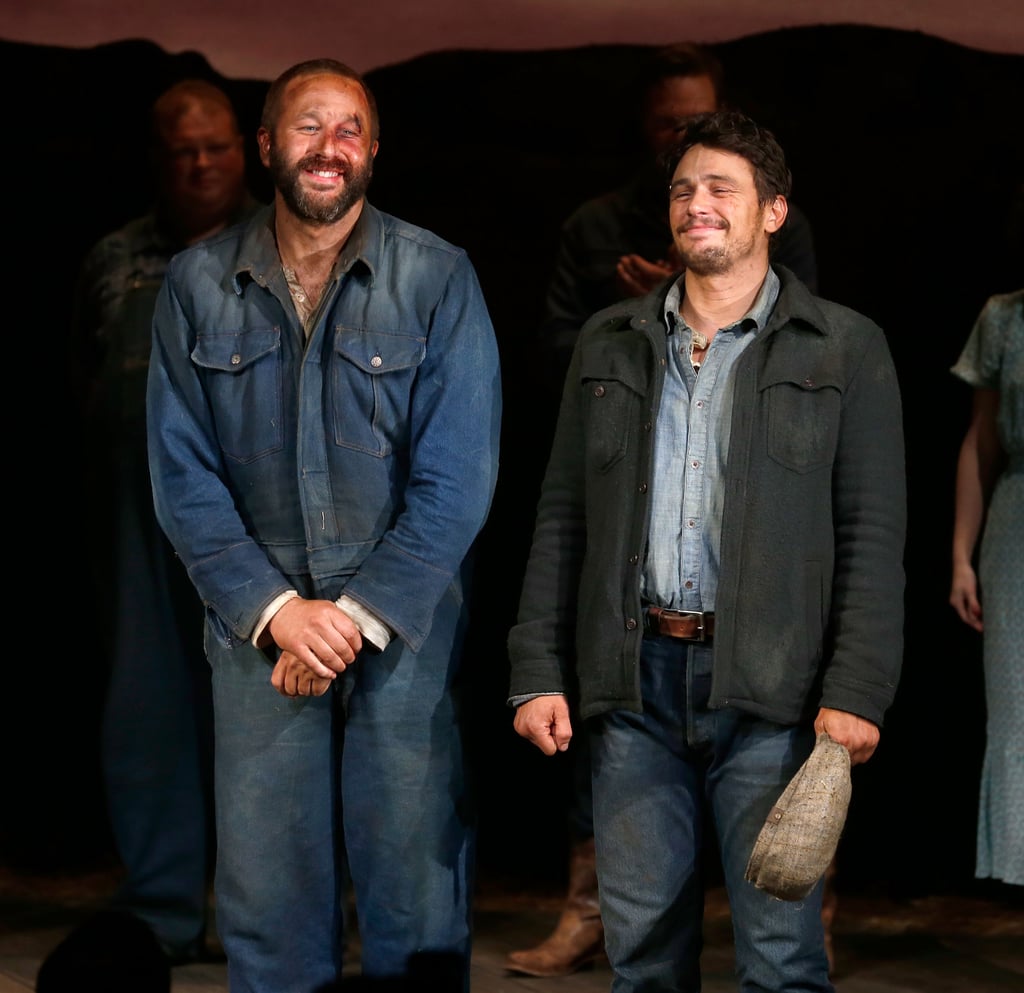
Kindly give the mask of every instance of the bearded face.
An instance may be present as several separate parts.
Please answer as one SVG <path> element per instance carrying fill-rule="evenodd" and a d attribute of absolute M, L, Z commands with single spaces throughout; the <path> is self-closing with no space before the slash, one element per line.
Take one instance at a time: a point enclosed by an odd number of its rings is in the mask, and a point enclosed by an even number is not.
<path fill-rule="evenodd" d="M 290 210 L 300 218 L 314 224 L 331 224 L 343 217 L 366 195 L 372 175 L 372 157 L 354 166 L 342 159 L 324 156 L 317 153 L 306 155 L 293 165 L 288 162 L 285 151 L 272 145 L 269 154 L 269 171 L 275 185 Z M 317 188 L 317 176 L 324 180 L 324 188 Z M 336 187 L 339 176 L 343 181 L 341 187 Z"/>

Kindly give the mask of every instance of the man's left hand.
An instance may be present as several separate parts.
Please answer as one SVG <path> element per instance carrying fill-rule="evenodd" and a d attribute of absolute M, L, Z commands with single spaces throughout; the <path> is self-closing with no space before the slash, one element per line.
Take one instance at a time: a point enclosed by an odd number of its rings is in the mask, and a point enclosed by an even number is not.
<path fill-rule="evenodd" d="M 850 753 L 851 765 L 856 765 L 867 761 L 873 754 L 880 740 L 880 732 L 878 726 L 866 719 L 852 713 L 829 708 L 821 708 L 814 723 L 815 733 L 827 732 L 832 739 L 845 746 Z"/>

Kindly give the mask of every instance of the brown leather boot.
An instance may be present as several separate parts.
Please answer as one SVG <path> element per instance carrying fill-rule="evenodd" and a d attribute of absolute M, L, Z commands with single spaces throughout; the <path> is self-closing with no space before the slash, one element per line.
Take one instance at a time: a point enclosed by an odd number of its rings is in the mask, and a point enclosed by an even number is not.
<path fill-rule="evenodd" d="M 566 903 L 554 930 L 543 942 L 533 948 L 510 952 L 506 958 L 505 967 L 511 971 L 537 977 L 550 977 L 570 975 L 604 956 L 604 931 L 599 909 L 594 843 L 592 838 L 573 847 L 570 854 L 569 885 Z"/>

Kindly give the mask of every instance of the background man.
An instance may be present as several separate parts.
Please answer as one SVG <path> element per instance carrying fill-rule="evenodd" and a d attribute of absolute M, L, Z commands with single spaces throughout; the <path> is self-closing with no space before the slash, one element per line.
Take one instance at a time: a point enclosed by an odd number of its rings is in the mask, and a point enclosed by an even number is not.
<path fill-rule="evenodd" d="M 200 606 L 191 583 L 155 519 L 148 467 L 145 431 L 145 391 L 155 299 L 169 261 L 176 252 L 241 220 L 258 206 L 246 190 L 244 143 L 230 99 L 216 85 L 190 78 L 172 86 L 153 104 L 151 154 L 157 197 L 153 210 L 104 237 L 85 258 L 77 285 L 72 370 L 86 418 L 91 515 L 89 531 L 96 544 L 99 625 L 110 666 L 102 724 L 102 766 L 112 833 L 126 875 L 113 906 L 140 918 L 152 928 L 173 964 L 204 958 L 208 895 L 213 863 L 212 724 L 209 668 L 202 653 Z"/>
<path fill-rule="evenodd" d="M 689 118 L 725 107 L 725 82 L 722 64 L 710 49 L 684 41 L 653 52 L 636 81 L 639 137 L 647 153 L 641 166 L 625 185 L 582 203 L 565 222 L 546 295 L 539 337 L 541 348 L 552 351 L 557 360 L 553 365 L 559 392 L 575 340 L 587 319 L 599 310 L 626 297 L 642 296 L 679 270 L 680 264 L 666 219 L 664 193 L 664 173 L 658 158 L 677 143 Z M 791 203 L 788 219 L 773 244 L 773 261 L 789 267 L 812 291 L 817 292 L 817 266 L 810 223 L 800 209 Z"/>
<path fill-rule="evenodd" d="M 475 273 L 464 252 L 430 233 L 375 210 L 366 199 L 380 132 L 375 101 L 359 74 L 326 58 L 294 65 L 269 86 L 258 136 L 260 155 L 275 184 L 274 203 L 245 226 L 177 256 L 158 299 L 148 393 L 151 464 L 157 514 L 207 606 L 206 647 L 213 670 L 219 847 L 216 888 L 219 925 L 233 992 L 304 993 L 336 982 L 341 971 L 345 868 L 350 872 L 357 906 L 364 976 L 425 979 L 426 988 L 463 990 L 468 978 L 474 825 L 464 760 L 459 676 L 468 553 L 488 511 L 496 476 L 501 396 L 496 341 Z"/>
<path fill-rule="evenodd" d="M 768 812 L 824 729 L 847 748 L 855 765 L 873 754 L 901 665 L 905 484 L 900 399 L 893 364 L 881 329 L 854 312 L 815 297 L 789 271 L 769 265 L 769 241 L 786 221 L 790 174 L 774 137 L 739 113 L 719 113 L 693 119 L 671 161 L 668 215 L 684 274 L 646 296 L 607 308 L 586 323 L 570 365 L 516 624 L 509 638 L 516 730 L 548 755 L 567 748 L 573 734 L 568 697 L 577 697 L 592 755 L 596 862 L 614 991 L 698 988 L 703 896 L 700 878 L 704 823 L 715 829 L 733 917 L 739 985 L 745 991 L 831 991 L 820 911 L 821 883 L 803 902 L 780 902 L 743 880 L 747 859 Z"/>

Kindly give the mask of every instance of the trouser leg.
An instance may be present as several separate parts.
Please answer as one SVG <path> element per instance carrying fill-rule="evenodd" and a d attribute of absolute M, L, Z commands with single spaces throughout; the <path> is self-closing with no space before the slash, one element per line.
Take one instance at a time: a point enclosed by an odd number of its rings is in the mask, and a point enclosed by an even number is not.
<path fill-rule="evenodd" d="M 201 647 L 202 613 L 198 597 L 178 572 L 183 573 L 154 517 L 146 474 L 146 494 L 140 494 L 134 477 L 141 469 L 126 456 L 118 470 L 122 473 L 116 539 L 110 670 L 102 726 L 102 760 L 109 817 L 117 851 L 125 869 L 125 880 L 113 903 L 149 923 L 166 951 L 172 954 L 196 953 L 205 931 L 213 841 L 210 779 L 212 726 L 210 671 Z"/>
<path fill-rule="evenodd" d="M 463 704 L 458 676 L 463 620 L 458 602 L 449 593 L 439 606 L 429 638 L 417 654 L 395 640 L 383 654 L 359 659 L 348 701 L 342 772 L 346 842 L 359 919 L 363 974 L 377 978 L 406 977 L 440 993 L 468 989 L 476 815 L 463 756 Z"/>

